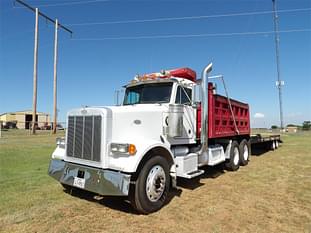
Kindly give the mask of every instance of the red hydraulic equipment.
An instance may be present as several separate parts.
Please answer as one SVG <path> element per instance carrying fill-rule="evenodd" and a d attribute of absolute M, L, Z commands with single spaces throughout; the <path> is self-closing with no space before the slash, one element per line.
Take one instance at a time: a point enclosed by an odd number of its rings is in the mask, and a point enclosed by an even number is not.
<path fill-rule="evenodd" d="M 187 79 L 193 82 L 197 81 L 196 80 L 196 72 L 189 68 L 177 68 L 179 69 L 168 70 L 164 70 L 159 73 L 154 73 L 146 74 L 142 76 L 138 77 L 141 80 L 153 79 L 162 78 L 166 78 L 175 77 Z"/>
<path fill-rule="evenodd" d="M 187 79 L 194 82 L 196 81 L 196 72 L 189 68 L 181 68 L 177 69 L 168 71 L 171 76 L 183 78 Z"/>

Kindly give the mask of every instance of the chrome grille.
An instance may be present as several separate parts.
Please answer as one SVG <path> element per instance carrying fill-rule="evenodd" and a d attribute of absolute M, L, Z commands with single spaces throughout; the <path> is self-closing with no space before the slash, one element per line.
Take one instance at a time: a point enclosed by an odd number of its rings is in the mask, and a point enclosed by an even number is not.
<path fill-rule="evenodd" d="M 68 122 L 67 143 L 67 157 L 73 157 L 87 160 L 96 161 L 100 161 L 101 143 L 101 116 L 69 116 Z"/>

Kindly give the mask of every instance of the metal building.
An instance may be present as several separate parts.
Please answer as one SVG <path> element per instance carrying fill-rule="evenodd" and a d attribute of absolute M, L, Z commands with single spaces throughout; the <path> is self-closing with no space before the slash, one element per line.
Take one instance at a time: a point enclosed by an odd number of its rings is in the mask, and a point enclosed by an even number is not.
<path fill-rule="evenodd" d="M 0 121 L 2 121 L 3 126 L 10 125 L 16 126 L 19 129 L 28 129 L 31 127 L 32 121 L 32 110 L 24 110 L 26 111 L 21 111 L 4 113 L 0 115 Z M 49 113 L 37 112 L 36 118 L 36 122 L 37 122 L 39 128 L 45 128 L 50 126 L 51 124 L 50 119 L 50 115 Z"/>

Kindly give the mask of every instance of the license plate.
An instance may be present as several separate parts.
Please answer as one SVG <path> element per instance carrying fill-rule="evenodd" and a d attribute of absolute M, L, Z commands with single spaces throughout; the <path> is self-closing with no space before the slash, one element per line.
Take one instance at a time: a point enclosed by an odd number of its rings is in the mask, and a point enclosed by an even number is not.
<path fill-rule="evenodd" d="M 85 179 L 77 177 L 74 177 L 74 181 L 73 186 L 84 189 L 85 185 Z"/>

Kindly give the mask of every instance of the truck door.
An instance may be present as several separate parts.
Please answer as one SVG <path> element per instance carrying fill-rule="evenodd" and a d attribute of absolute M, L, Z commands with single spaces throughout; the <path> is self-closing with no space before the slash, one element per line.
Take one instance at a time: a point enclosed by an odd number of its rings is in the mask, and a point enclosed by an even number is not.
<path fill-rule="evenodd" d="M 177 87 L 175 103 L 178 104 L 183 104 L 184 108 L 184 112 L 183 123 L 184 127 L 182 139 L 186 139 L 191 140 L 188 142 L 190 142 L 195 139 L 196 131 L 195 133 L 196 127 L 196 114 L 195 110 L 192 106 L 192 100 L 191 102 L 192 94 L 192 89 L 180 85 Z"/>

